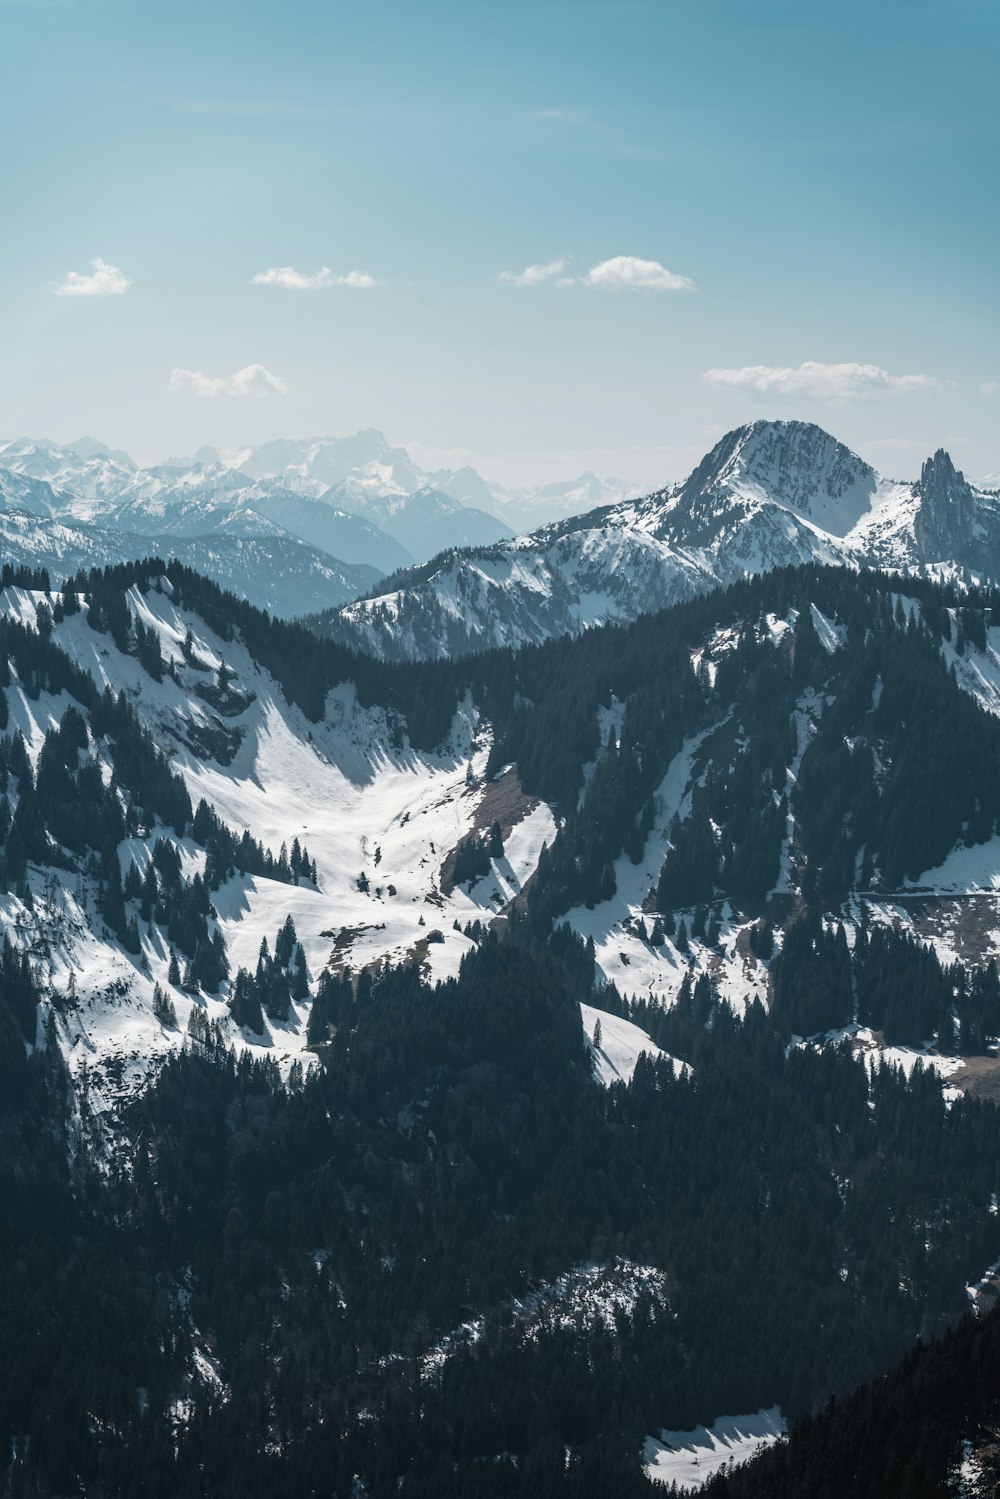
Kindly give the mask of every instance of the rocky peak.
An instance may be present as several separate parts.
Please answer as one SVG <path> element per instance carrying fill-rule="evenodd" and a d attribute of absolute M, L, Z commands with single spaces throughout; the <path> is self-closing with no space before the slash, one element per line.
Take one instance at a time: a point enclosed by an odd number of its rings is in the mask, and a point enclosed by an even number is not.
<path fill-rule="evenodd" d="M 948 453 L 940 448 L 924 462 L 916 491 L 928 504 L 946 503 L 962 497 L 969 492 L 970 488 L 962 472 L 956 469 Z"/>
<path fill-rule="evenodd" d="M 837 535 L 844 535 L 867 509 L 878 482 L 874 470 L 852 451 L 815 424 L 806 422 L 760 420 L 727 433 L 701 462 L 681 488 L 682 498 L 691 501 L 699 497 L 714 498 L 722 491 L 762 492 L 770 499 L 805 516 Z"/>
<path fill-rule="evenodd" d="M 939 448 L 922 466 L 920 479 L 913 487 L 913 493 L 921 501 L 914 520 L 914 533 L 919 546 L 922 561 L 956 560 L 970 562 L 967 552 L 974 531 L 976 505 L 974 492 L 961 471 L 956 469 L 948 453 Z"/>

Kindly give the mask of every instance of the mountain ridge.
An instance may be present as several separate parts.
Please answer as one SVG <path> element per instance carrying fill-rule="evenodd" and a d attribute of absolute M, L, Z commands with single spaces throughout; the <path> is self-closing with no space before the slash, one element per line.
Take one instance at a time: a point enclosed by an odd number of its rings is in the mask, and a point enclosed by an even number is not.
<path fill-rule="evenodd" d="M 684 480 L 639 499 L 629 499 L 553 523 L 523 537 L 467 553 L 452 550 L 414 573 L 393 575 L 387 589 L 317 621 L 317 627 L 346 642 L 392 659 L 416 659 L 545 639 L 554 634 L 574 634 L 597 623 L 626 620 L 770 568 L 809 562 L 957 575 L 971 579 L 1000 577 L 1000 503 L 994 493 L 971 486 L 942 452 L 927 462 L 916 482 L 882 479 L 871 466 L 813 423 L 757 421 L 726 434 Z"/>
<path fill-rule="evenodd" d="M 512 492 L 483 480 L 473 468 L 422 470 L 402 447 L 392 447 L 382 433 L 372 428 L 345 438 L 280 439 L 226 453 L 207 445 L 196 452 L 141 469 L 127 454 L 88 437 L 63 446 L 46 439 L 15 439 L 0 443 L 0 473 L 49 484 L 50 493 L 36 492 L 37 503 L 47 503 L 52 515 L 87 524 L 114 525 L 139 533 L 192 531 L 188 513 L 193 502 L 211 509 L 246 506 L 262 510 L 291 534 L 347 562 L 360 561 L 386 572 L 412 561 L 423 562 L 447 545 L 464 545 L 510 537 L 526 523 L 536 524 L 570 508 L 577 493 L 607 497 L 623 494 L 627 487 L 616 481 L 606 484 L 589 474 L 579 481 Z M 372 527 L 364 554 L 347 552 L 342 532 L 347 514 Z M 342 515 L 339 531 L 323 525 L 323 510 Z"/>

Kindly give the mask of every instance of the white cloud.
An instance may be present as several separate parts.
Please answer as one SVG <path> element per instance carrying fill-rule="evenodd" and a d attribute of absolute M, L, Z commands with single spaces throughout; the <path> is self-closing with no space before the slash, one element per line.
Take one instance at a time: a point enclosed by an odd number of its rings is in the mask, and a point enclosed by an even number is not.
<path fill-rule="evenodd" d="M 654 290 L 692 290 L 695 282 L 686 277 L 675 274 L 658 262 L 627 256 L 618 256 L 599 263 L 579 279 L 566 274 L 568 262 L 565 258 L 546 263 L 530 265 L 520 272 L 503 271 L 499 276 L 500 281 L 519 287 L 533 287 L 552 282 L 558 287 L 576 285 L 615 291 L 625 289 Z"/>
<path fill-rule="evenodd" d="M 99 297 L 123 294 L 131 284 L 131 279 L 118 268 L 107 263 L 99 257 L 89 262 L 93 273 L 88 275 L 70 271 L 64 280 L 56 285 L 54 289 L 56 296 L 90 296 Z"/>
<path fill-rule="evenodd" d="M 657 261 L 628 256 L 615 256 L 596 265 L 582 278 L 582 285 L 598 289 L 617 290 L 633 289 L 665 291 L 694 290 L 694 283 L 690 278 L 672 272 Z"/>
<path fill-rule="evenodd" d="M 549 263 L 530 265 L 517 274 L 505 270 L 498 276 L 500 281 L 519 287 L 534 287 L 559 277 L 557 284 L 572 284 L 572 278 L 563 278 L 567 263 L 564 258 Z"/>
<path fill-rule="evenodd" d="M 170 376 L 169 386 L 170 390 L 190 390 L 201 396 L 213 398 L 220 395 L 239 396 L 264 395 L 271 391 L 284 395 L 288 390 L 287 383 L 269 372 L 263 365 L 256 363 L 247 366 L 229 377 L 210 377 L 199 371 L 175 369 Z"/>
<path fill-rule="evenodd" d="M 889 395 L 904 395 L 942 389 L 941 382 L 927 374 L 895 375 L 876 365 L 855 363 L 828 364 L 808 360 L 797 367 L 750 366 L 739 368 L 713 368 L 704 372 L 703 378 L 710 383 L 725 388 L 741 390 L 753 395 L 805 398 L 838 402 Z"/>
<path fill-rule="evenodd" d="M 990 381 L 980 384 L 980 392 L 985 398 L 993 395 L 1000 391 L 1000 382 L 994 381 Z"/>
<path fill-rule="evenodd" d="M 347 273 L 335 275 L 329 267 L 324 267 L 312 274 L 302 273 L 290 266 L 272 267 L 263 272 L 254 274 L 253 284 L 277 286 L 285 289 L 298 290 L 323 289 L 336 286 L 347 286 L 360 289 L 370 289 L 378 284 L 369 273 L 353 270 Z"/>

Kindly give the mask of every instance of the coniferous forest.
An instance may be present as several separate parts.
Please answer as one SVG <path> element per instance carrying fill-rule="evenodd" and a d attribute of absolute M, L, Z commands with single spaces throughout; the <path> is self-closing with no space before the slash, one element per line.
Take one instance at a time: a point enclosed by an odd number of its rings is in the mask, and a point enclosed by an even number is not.
<path fill-rule="evenodd" d="M 505 1495 L 656 1493 L 640 1462 L 645 1435 L 777 1404 L 794 1424 L 790 1442 L 706 1492 L 722 1494 L 941 1494 L 973 1425 L 994 1419 L 996 1318 L 961 1326 L 971 1284 L 1000 1259 L 1000 1112 L 973 1092 L 947 1098 L 934 1068 L 855 1052 L 852 1025 L 943 1058 L 989 1058 L 1000 1028 L 1000 980 L 987 955 L 946 953 L 879 917 L 879 898 L 996 835 L 1000 813 L 1000 723 L 963 690 L 942 648 L 982 649 L 1000 599 L 923 582 L 881 576 L 805 568 L 774 573 L 631 625 L 529 648 L 407 668 L 367 660 L 244 605 L 183 568 L 153 562 L 73 578 L 28 624 L 0 623 L 2 889 L 28 908 L 39 869 L 93 881 L 102 931 L 135 959 L 152 933 L 171 950 L 176 994 L 221 996 L 248 1038 L 307 1004 L 312 1065 L 287 1070 L 236 1045 L 196 1007 L 182 1035 L 169 994 L 158 989 L 158 1018 L 177 1046 L 111 1124 L 84 1067 L 71 1071 L 57 1041 L 60 1012 L 22 940 L 7 936 L 0 961 L 0 1433 L 10 1456 L 2 1490 L 9 1496 Z M 398 744 L 436 752 L 469 693 L 493 727 L 488 774 L 514 763 L 525 791 L 556 808 L 558 831 L 524 892 L 491 927 L 481 923 L 457 974 L 432 986 L 411 961 L 310 971 L 292 916 L 263 934 L 255 966 L 231 964 L 214 902 L 235 875 L 315 886 L 318 871 L 305 845 L 278 852 L 192 797 L 127 695 L 96 684 L 59 646 L 60 627 L 86 604 L 88 626 L 159 682 L 177 668 L 129 610 L 128 591 L 163 589 L 226 641 L 240 641 L 314 724 L 332 687 L 351 680 L 362 703 L 379 705 Z M 658 813 L 657 790 L 685 742 L 698 744 L 690 803 L 669 827 L 668 852 L 647 893 L 643 931 L 716 950 L 721 919 L 742 921 L 762 975 L 757 997 L 735 1006 L 706 964 L 691 967 L 672 1005 L 617 992 L 565 915 L 613 898 L 617 871 L 641 859 Z M 599 1086 L 579 1003 L 639 1025 L 655 1045 L 627 1079 Z M 63 711 L 32 750 L 6 715 L 11 691 L 57 698 Z M 505 848 L 495 822 L 456 845 L 452 881 L 470 888 Z M 630 1291 L 604 1303 L 543 1290 L 601 1271 Z M 206 691 L 238 718 L 237 687 L 205 670 Z M 4 586 L 45 592 L 49 579 L 9 574 Z M 143 870 L 124 855 L 140 838 L 152 848 Z M 223 740 L 201 752 L 225 767 Z"/>

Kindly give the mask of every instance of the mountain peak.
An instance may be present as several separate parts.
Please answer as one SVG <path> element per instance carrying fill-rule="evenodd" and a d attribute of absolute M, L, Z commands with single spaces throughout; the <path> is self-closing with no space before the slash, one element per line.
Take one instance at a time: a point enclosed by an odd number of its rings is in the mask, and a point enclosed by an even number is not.
<path fill-rule="evenodd" d="M 953 500 L 968 490 L 969 486 L 962 472 L 956 469 L 948 452 L 940 447 L 922 466 L 920 479 L 916 488 L 922 498 L 929 502 Z"/>
<path fill-rule="evenodd" d="M 97 456 L 107 456 L 111 451 L 106 444 L 88 435 L 85 435 L 64 445 L 66 449 L 85 459 Z"/>
<path fill-rule="evenodd" d="M 705 457 L 681 487 L 681 497 L 690 502 L 726 490 L 742 490 L 748 494 L 759 493 L 800 514 L 834 534 L 845 535 L 868 508 L 877 483 L 876 472 L 857 455 L 816 424 L 797 420 L 759 420 L 728 432 Z"/>
<path fill-rule="evenodd" d="M 940 447 L 922 466 L 920 479 L 913 487 L 913 493 L 920 498 L 920 506 L 914 521 L 914 530 L 925 560 L 932 561 L 964 557 L 975 526 L 975 497 L 972 489 L 962 472 L 956 469 L 950 455 Z"/>
<path fill-rule="evenodd" d="M 334 441 L 332 445 L 338 461 L 348 467 L 361 466 L 374 462 L 390 460 L 401 451 L 392 448 L 384 434 L 378 429 L 368 428 Z"/>

